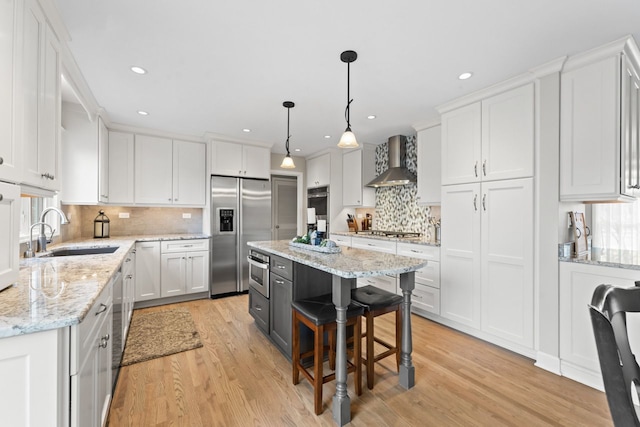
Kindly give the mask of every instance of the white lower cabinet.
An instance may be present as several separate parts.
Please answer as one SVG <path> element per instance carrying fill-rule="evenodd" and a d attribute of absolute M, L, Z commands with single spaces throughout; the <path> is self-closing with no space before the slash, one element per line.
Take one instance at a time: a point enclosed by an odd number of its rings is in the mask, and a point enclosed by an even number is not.
<path fill-rule="evenodd" d="M 125 259 L 122 269 L 123 288 L 122 295 L 122 333 L 123 341 L 122 340 L 123 349 L 126 340 L 132 315 L 135 298 L 135 270 L 136 250 L 134 246 L 129 252 Z"/>
<path fill-rule="evenodd" d="M 98 426 L 105 425 L 111 399 L 112 381 L 112 318 L 113 314 L 112 283 L 109 283 L 103 290 L 85 318 L 81 323 L 71 328 L 70 346 L 71 350 L 70 359 L 70 380 L 71 416 L 70 423 L 71 427 Z"/>
<path fill-rule="evenodd" d="M 441 316 L 454 322 L 483 332 L 487 339 L 517 351 L 526 352 L 533 348 L 534 329 L 533 314 L 533 186 L 532 179 L 510 180 L 448 186 L 443 187 L 442 203 L 441 290 Z"/>
<path fill-rule="evenodd" d="M 559 268 L 560 302 L 560 344 L 561 374 L 565 376 L 603 391 L 601 372 L 588 306 L 591 302 L 593 293 L 596 287 L 601 284 L 609 284 L 620 287 L 633 287 L 636 280 L 640 279 L 640 272 L 636 270 L 582 264 L 570 262 L 560 262 Z M 632 349 L 640 349 L 640 313 L 629 313 L 627 317 L 627 325 Z"/>
<path fill-rule="evenodd" d="M 329 239 L 335 242 L 337 246 L 340 246 L 351 247 L 352 243 L 352 237 L 348 236 L 332 234 Z"/>
<path fill-rule="evenodd" d="M 161 272 L 160 249 L 160 241 L 150 241 L 148 242 L 140 242 L 136 243 L 135 283 L 135 302 L 155 299 L 160 297 L 160 276 Z"/>
<path fill-rule="evenodd" d="M 63 425 L 68 415 L 63 413 L 68 407 L 61 407 L 58 397 L 66 390 L 59 388 L 59 372 L 65 360 L 61 357 L 62 353 L 59 348 L 60 335 L 59 330 L 51 330 L 41 332 L 0 339 L 0 376 L 2 383 L 0 390 L 0 412 L 2 420 L 0 424 L 8 426 L 24 426 L 55 427 Z"/>
<path fill-rule="evenodd" d="M 377 276 L 361 278 L 357 278 L 357 287 L 361 287 L 370 285 L 392 293 L 397 293 L 397 281 L 396 276 L 381 275 L 383 276 Z"/>
<path fill-rule="evenodd" d="M 424 259 L 428 260 L 428 265 L 415 272 L 415 288 L 412 294 L 412 310 L 417 311 L 419 314 L 421 310 L 438 315 L 440 314 L 440 247 L 398 242 L 397 247 L 397 254 L 400 255 Z M 399 288 L 397 293 L 402 294 Z"/>
<path fill-rule="evenodd" d="M 140 242 L 136 244 L 136 266 L 135 270 L 136 302 L 209 291 L 209 239 L 191 239 L 189 240 L 176 240 L 157 242 Z"/>

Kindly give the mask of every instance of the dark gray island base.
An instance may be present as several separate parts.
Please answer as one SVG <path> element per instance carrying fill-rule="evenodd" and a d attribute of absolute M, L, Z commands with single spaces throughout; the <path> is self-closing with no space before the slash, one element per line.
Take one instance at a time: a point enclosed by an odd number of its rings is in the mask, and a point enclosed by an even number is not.
<path fill-rule="evenodd" d="M 288 240 L 270 241 L 248 242 L 248 246 L 257 250 L 292 262 L 291 267 L 294 273 L 290 278 L 290 296 L 289 301 L 330 292 L 326 272 L 331 275 L 330 287 L 337 315 L 336 372 L 336 392 L 333 398 L 333 418 L 338 425 L 342 426 L 351 421 L 350 397 L 347 392 L 346 310 L 351 301 L 351 289 L 356 287 L 356 278 L 383 275 L 399 275 L 403 295 L 402 320 L 402 341 L 399 382 L 403 388 L 408 389 L 414 386 L 415 375 L 411 357 L 412 347 L 410 308 L 411 300 L 411 293 L 415 286 L 414 279 L 414 271 L 427 265 L 426 260 L 359 249 L 342 247 L 342 253 L 328 254 L 290 246 Z M 268 335 L 275 344 L 280 340 L 290 343 L 291 319 L 291 308 L 279 305 L 277 317 L 272 312 L 270 317 L 281 325 L 270 325 L 269 330 L 282 326 L 281 333 L 273 332 Z M 282 301 L 277 292 L 271 292 L 271 297 Z M 291 358 L 291 349 L 289 345 L 287 357 Z M 289 329 L 289 336 L 285 338 L 287 324 Z M 285 355 L 282 345 L 277 345 Z"/>

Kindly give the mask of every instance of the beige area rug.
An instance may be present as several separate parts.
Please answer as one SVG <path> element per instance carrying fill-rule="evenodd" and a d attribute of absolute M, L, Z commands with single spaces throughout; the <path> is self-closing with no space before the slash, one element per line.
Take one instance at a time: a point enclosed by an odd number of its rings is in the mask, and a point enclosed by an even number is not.
<path fill-rule="evenodd" d="M 124 366 L 201 347 L 203 346 L 190 313 L 186 308 L 175 308 L 167 310 L 144 313 L 134 311 L 121 365 Z"/>

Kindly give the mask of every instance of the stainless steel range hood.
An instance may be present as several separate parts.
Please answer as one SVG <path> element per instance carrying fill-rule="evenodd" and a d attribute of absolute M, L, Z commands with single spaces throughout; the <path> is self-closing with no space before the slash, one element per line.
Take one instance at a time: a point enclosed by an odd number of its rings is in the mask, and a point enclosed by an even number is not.
<path fill-rule="evenodd" d="M 407 138 L 402 135 L 396 135 L 388 139 L 388 153 L 389 165 L 388 169 L 366 185 L 370 187 L 381 187 L 401 185 L 405 185 L 412 182 L 416 183 L 416 176 L 406 168 L 406 148 Z"/>

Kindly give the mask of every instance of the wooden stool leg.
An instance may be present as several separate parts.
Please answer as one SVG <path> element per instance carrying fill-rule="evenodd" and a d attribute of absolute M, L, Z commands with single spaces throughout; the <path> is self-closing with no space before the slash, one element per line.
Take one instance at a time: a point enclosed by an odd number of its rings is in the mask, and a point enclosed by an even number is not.
<path fill-rule="evenodd" d="M 300 327 L 298 318 L 295 310 L 292 310 L 292 340 L 293 344 L 292 349 L 292 354 L 293 358 L 292 365 L 292 376 L 293 384 L 296 385 L 299 383 L 299 375 L 300 353 Z"/>
<path fill-rule="evenodd" d="M 369 390 L 373 389 L 374 385 L 374 365 L 375 361 L 374 346 L 374 329 L 373 322 L 374 318 L 369 311 L 365 314 L 366 324 L 366 360 L 367 382 L 367 386 Z"/>
<path fill-rule="evenodd" d="M 322 324 L 316 328 L 314 338 L 315 347 L 314 350 L 314 404 L 315 414 L 319 416 L 322 412 L 322 398 L 323 376 L 323 366 L 324 328 Z"/>
<path fill-rule="evenodd" d="M 336 337 L 337 331 L 333 330 L 328 333 L 329 345 L 329 366 L 331 370 L 335 370 L 336 354 Z"/>
<path fill-rule="evenodd" d="M 356 393 L 358 396 L 362 394 L 362 362 L 361 335 L 362 331 L 361 318 L 359 315 L 354 327 L 354 356 L 355 372 L 355 376 L 354 380 Z"/>
<path fill-rule="evenodd" d="M 396 338 L 396 361 L 398 373 L 401 359 L 402 333 L 402 308 L 398 306 L 398 310 L 396 310 L 396 332 L 395 330 Z"/>

